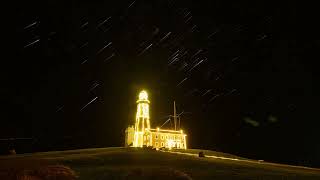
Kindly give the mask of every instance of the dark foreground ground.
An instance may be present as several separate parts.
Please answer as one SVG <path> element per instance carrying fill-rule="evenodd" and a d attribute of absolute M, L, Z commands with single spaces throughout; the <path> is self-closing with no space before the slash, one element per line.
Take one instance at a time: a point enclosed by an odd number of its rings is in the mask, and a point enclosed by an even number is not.
<path fill-rule="evenodd" d="M 89 149 L 65 151 L 28 154 L 0 157 L 0 179 L 7 179 L 16 177 L 14 174 L 34 171 L 46 167 L 59 167 L 59 164 L 71 169 L 76 175 L 78 179 L 94 180 L 117 179 L 199 179 L 224 180 L 285 180 L 289 179 L 300 180 L 320 180 L 320 170 L 308 168 L 289 166 L 244 159 L 232 155 L 210 151 L 204 151 L 208 157 L 202 158 L 196 156 L 197 150 L 191 150 L 174 153 L 156 151 L 130 148 L 100 148 L 98 149 Z"/>

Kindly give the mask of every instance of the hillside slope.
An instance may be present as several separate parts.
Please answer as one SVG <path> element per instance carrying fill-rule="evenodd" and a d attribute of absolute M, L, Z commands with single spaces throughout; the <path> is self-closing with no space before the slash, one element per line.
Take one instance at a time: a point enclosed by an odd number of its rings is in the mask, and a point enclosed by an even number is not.
<path fill-rule="evenodd" d="M 248 160 L 234 156 L 211 151 L 204 151 L 212 157 L 198 158 L 195 153 L 199 150 L 191 150 L 185 152 L 164 152 L 131 148 L 98 148 L 96 149 L 88 149 L 39 153 L 27 154 L 12 156 L 6 156 L 0 157 L 0 178 L 13 169 L 20 171 L 26 169 L 34 169 L 48 165 L 59 164 L 65 165 L 74 170 L 80 179 L 94 180 L 113 179 L 193 179 L 239 179 L 243 180 L 254 179 L 267 179 L 274 180 L 297 179 L 315 180 L 320 179 L 320 169 L 296 167 Z M 216 156 L 221 157 L 221 155 L 228 156 L 224 158 L 215 158 Z"/>

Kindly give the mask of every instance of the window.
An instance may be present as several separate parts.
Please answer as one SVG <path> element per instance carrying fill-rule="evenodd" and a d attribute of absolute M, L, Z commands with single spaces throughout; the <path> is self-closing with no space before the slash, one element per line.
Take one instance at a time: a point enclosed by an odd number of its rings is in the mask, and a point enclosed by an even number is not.
<path fill-rule="evenodd" d="M 158 147 L 158 142 L 157 143 L 156 141 L 155 146 Z"/>
<path fill-rule="evenodd" d="M 166 148 L 168 146 L 168 142 L 166 142 Z"/>
<path fill-rule="evenodd" d="M 158 135 L 157 136 L 156 134 L 155 139 L 158 139 Z"/>
<path fill-rule="evenodd" d="M 166 139 L 168 139 L 168 136 L 166 134 Z"/>
<path fill-rule="evenodd" d="M 161 147 L 164 147 L 164 143 L 162 141 L 161 143 Z"/>
<path fill-rule="evenodd" d="M 162 134 L 161 137 L 162 141 L 164 138 L 164 136 Z"/>

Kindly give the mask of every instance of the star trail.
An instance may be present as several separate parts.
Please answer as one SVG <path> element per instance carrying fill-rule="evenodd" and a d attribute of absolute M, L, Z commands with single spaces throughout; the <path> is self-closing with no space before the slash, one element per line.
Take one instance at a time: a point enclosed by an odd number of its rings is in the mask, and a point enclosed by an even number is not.
<path fill-rule="evenodd" d="M 1 96 L 4 106 L 0 138 L 25 137 L 35 139 L 32 149 L 39 150 L 50 150 L 66 148 L 46 144 L 41 139 L 55 139 L 60 142 L 64 142 L 63 136 L 72 136 L 73 147 L 92 147 L 121 146 L 125 125 L 134 121 L 135 100 L 136 93 L 142 89 L 147 89 L 153 102 L 151 116 L 152 121 L 161 126 L 166 120 L 159 118 L 171 114 L 171 104 L 175 100 L 179 111 L 192 112 L 182 117 L 181 124 L 184 129 L 192 129 L 189 146 L 223 151 L 255 158 L 287 163 L 291 162 L 304 165 L 319 166 L 319 143 L 315 144 L 319 135 L 316 128 L 319 123 L 314 121 L 316 114 L 313 88 L 315 83 L 312 66 L 306 64 L 300 58 L 296 37 L 297 31 L 293 18 L 282 10 L 283 6 L 273 4 L 267 1 L 253 3 L 236 1 L 231 3 L 220 1 L 197 2 L 177 0 L 154 1 L 137 0 L 133 1 L 65 2 L 47 1 L 41 5 L 28 2 L 19 3 L 14 7 L 16 14 L 10 16 L 8 21 L 3 24 L 8 30 L 7 37 L 8 59 L 4 58 Z M 106 141 L 103 137 L 114 136 Z M 293 4 L 289 8 L 296 9 Z"/>

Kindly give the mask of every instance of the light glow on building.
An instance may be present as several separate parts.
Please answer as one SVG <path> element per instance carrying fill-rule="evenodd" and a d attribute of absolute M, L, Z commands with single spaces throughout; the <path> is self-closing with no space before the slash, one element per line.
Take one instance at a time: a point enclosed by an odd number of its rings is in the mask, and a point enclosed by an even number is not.
<path fill-rule="evenodd" d="M 183 130 L 176 130 L 176 123 L 174 130 L 170 129 L 162 129 L 158 127 L 155 129 L 150 128 L 150 124 L 149 107 L 150 101 L 149 101 L 147 92 L 144 90 L 139 93 L 137 103 L 137 109 L 134 127 L 132 126 L 127 128 L 125 134 L 126 132 L 125 146 L 138 147 L 153 147 L 157 149 L 161 148 L 176 149 L 187 149 L 186 138 L 187 135 L 183 133 Z M 174 114 L 175 112 L 175 104 L 174 106 Z"/>

